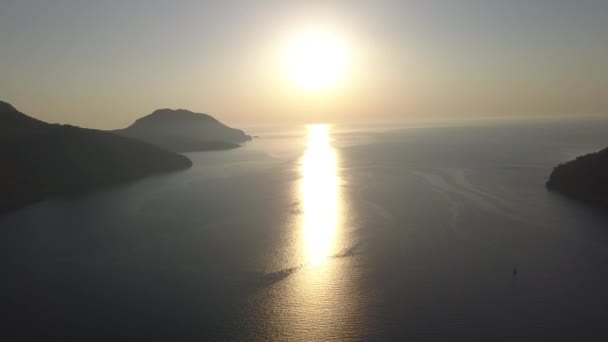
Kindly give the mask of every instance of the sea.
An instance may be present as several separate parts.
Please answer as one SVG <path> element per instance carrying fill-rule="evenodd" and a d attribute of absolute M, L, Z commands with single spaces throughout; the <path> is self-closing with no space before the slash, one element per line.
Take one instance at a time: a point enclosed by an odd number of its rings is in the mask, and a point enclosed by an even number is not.
<path fill-rule="evenodd" d="M 554 166 L 608 146 L 608 119 L 553 119 L 549 120 L 477 121 L 379 126 L 348 126 L 321 124 L 254 131 L 256 138 L 241 148 L 229 151 L 188 153 L 194 167 L 184 171 L 163 174 L 85 194 L 52 198 L 0 217 L 0 340 L 7 341 L 607 341 L 608 333 L 608 210 L 548 191 L 544 186 Z"/>

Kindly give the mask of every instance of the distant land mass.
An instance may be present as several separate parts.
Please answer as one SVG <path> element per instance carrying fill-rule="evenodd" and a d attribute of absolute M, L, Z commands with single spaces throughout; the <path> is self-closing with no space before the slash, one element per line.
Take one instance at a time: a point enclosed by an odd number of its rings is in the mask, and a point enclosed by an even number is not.
<path fill-rule="evenodd" d="M 20 112 L 8 103 L 0 101 L 0 157 L 2 161 L 0 171 L 0 211 L 15 209 L 51 196 L 78 193 L 132 180 L 158 173 L 188 168 L 193 164 L 187 157 L 173 153 L 143 142 L 92 129 L 87 129 L 66 125 L 50 124 L 30 117 Z"/>
<path fill-rule="evenodd" d="M 602 151 L 585 155 L 560 165 L 554 169 L 546 185 L 548 189 L 556 191 L 570 197 L 590 202 L 602 204 L 608 204 L 608 147 Z"/>
<path fill-rule="evenodd" d="M 243 131 L 229 127 L 207 114 L 196 113 L 186 110 L 159 109 L 148 115 L 139 119 L 128 128 L 112 131 L 116 134 L 144 141 L 174 152 L 187 152 L 231 149 L 240 147 L 241 143 L 251 140 L 251 136 L 246 135 Z"/>

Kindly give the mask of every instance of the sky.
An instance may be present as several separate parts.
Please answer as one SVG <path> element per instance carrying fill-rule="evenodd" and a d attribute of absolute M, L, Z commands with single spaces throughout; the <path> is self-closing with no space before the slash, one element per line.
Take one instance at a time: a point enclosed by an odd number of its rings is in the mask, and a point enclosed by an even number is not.
<path fill-rule="evenodd" d="M 122 128 L 158 108 L 183 108 L 212 115 L 229 125 L 388 122 L 431 119 L 488 118 L 608 115 L 608 0 L 528 0 L 284 1 L 38 0 L 0 0 L 0 99 L 10 103 L 23 112 L 43 120 L 100 129 Z M 322 32 L 337 38 L 346 50 L 342 76 L 326 89 L 309 90 L 295 83 L 286 70 L 286 49 L 296 37 L 309 32 Z"/>

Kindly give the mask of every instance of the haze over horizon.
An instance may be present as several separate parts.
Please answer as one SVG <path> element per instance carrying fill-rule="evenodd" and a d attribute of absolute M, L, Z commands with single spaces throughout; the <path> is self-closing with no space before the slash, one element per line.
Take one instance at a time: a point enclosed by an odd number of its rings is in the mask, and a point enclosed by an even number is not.
<path fill-rule="evenodd" d="M 607 341 L 608 271 L 608 0 L 3 0 L 0 9 L 0 197 L 1 341 L 253 341 Z"/>
<path fill-rule="evenodd" d="M 599 0 L 567 1 L 563 0 L 517 1 L 333 1 L 329 2 L 245 1 L 101 1 L 4 1 L 0 15 L 0 68 L 4 73 L 0 88 L 0 99 L 39 119 L 101 129 L 121 128 L 158 108 L 182 108 L 210 114 L 232 125 L 265 123 L 360 122 L 430 119 L 604 115 L 608 114 L 608 19 L 608 2 Z M 308 45 L 330 47 L 331 57 L 324 50 L 312 57 L 335 59 L 329 64 L 301 66 L 310 57 L 296 48 L 296 57 L 284 57 L 293 39 L 311 33 L 323 36 Z M 303 79 L 309 72 L 323 70 L 327 79 Z M 295 61 L 296 83 L 284 66 Z M 342 70 L 329 78 L 326 72 Z"/>

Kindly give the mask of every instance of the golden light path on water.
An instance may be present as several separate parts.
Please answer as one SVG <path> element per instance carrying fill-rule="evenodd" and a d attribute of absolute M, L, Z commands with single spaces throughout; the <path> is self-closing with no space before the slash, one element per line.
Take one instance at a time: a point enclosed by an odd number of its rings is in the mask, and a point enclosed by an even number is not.
<path fill-rule="evenodd" d="M 302 227 L 307 261 L 309 265 L 318 265 L 328 258 L 332 252 L 337 229 L 340 223 L 339 192 L 339 180 L 337 166 L 336 154 L 331 145 L 329 133 L 330 125 L 308 125 L 308 146 L 303 158 L 301 171 L 303 175 L 300 192 L 303 212 Z"/>
<path fill-rule="evenodd" d="M 260 297 L 254 301 L 256 308 L 263 308 L 262 314 L 267 325 L 262 328 L 260 340 L 299 341 L 317 341 L 344 340 L 356 333 L 362 324 L 360 313 L 364 312 L 353 298 L 355 294 L 352 286 L 356 272 L 351 268 L 353 259 L 344 256 L 351 245 L 347 243 L 345 223 L 352 219 L 347 216 L 348 203 L 346 195 L 342 193 L 343 181 L 341 177 L 340 156 L 339 151 L 332 146 L 331 125 L 309 125 L 306 140 L 306 148 L 297 166 L 301 176 L 293 194 L 297 199 L 293 202 L 299 203 L 299 209 L 294 215 L 295 230 L 290 230 L 289 256 L 295 258 L 287 260 L 279 274 L 279 281 L 268 288 L 269 293 L 260 292 Z"/>

